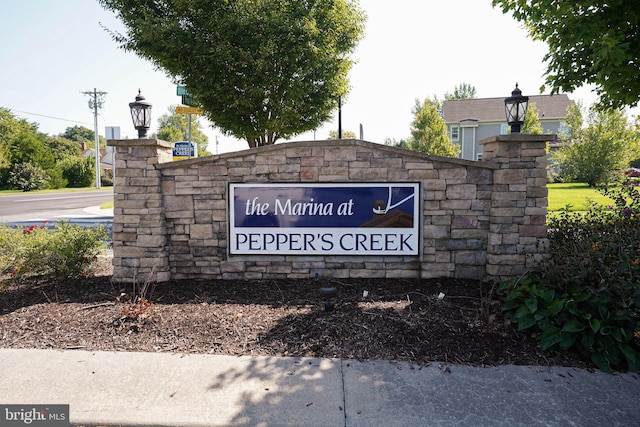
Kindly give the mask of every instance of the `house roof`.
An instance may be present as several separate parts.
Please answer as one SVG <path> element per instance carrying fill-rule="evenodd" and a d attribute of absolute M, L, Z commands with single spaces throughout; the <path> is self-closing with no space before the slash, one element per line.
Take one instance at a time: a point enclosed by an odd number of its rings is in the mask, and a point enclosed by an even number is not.
<path fill-rule="evenodd" d="M 101 169 L 111 169 L 113 164 L 113 152 L 105 149 L 99 149 L 100 157 L 100 165 Z M 87 157 L 95 157 L 95 149 L 90 148 L 82 151 L 80 156 Z"/>
<path fill-rule="evenodd" d="M 446 123 L 458 123 L 467 119 L 473 119 L 482 122 L 506 122 L 505 112 L 504 97 L 500 98 L 484 98 L 453 100 L 445 100 L 443 103 L 443 118 Z M 566 118 L 567 112 L 567 107 L 573 103 L 566 94 L 556 94 L 554 95 L 539 95 L 529 96 L 529 104 L 535 103 L 541 120 L 558 119 L 562 119 Z"/>

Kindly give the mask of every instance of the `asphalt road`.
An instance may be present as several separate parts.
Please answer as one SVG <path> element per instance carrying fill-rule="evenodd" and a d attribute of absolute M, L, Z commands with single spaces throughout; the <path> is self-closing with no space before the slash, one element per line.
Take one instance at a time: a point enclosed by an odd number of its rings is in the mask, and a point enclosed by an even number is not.
<path fill-rule="evenodd" d="M 113 191 L 109 188 L 102 190 L 90 190 L 78 192 L 32 193 L 25 193 L 0 196 L 0 222 L 4 223 L 9 222 L 67 220 L 102 217 L 95 209 L 87 211 L 87 208 L 96 207 L 105 202 L 113 201 Z"/>

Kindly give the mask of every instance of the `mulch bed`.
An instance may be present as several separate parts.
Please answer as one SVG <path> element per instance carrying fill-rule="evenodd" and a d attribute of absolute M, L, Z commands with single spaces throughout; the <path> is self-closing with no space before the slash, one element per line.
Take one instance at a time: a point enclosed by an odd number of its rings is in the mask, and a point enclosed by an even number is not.
<path fill-rule="evenodd" d="M 493 285 L 486 283 L 453 279 L 409 280 L 361 279 L 357 280 L 173 281 L 169 283 L 119 286 L 113 283 L 108 259 L 104 260 L 90 278 L 66 283 L 27 281 L 15 283 L 6 280 L 0 283 L 0 348 L 80 349 L 87 350 L 198 353 L 216 354 L 323 357 L 365 360 L 370 359 L 402 360 L 425 364 L 433 362 L 487 366 L 508 364 L 523 365 L 593 367 L 591 362 L 573 353 L 540 351 L 537 341 L 527 333 L 519 332 L 503 318 Z M 333 311 L 325 311 L 328 298 L 319 292 L 322 287 L 336 287 L 337 295 L 329 301 L 334 305 Z"/>

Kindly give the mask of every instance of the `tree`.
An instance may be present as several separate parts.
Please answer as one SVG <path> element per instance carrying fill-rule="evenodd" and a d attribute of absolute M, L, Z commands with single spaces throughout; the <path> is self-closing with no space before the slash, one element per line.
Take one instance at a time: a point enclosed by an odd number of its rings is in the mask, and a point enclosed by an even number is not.
<path fill-rule="evenodd" d="M 346 130 L 347 131 L 343 130 L 342 135 L 342 139 L 356 139 L 356 135 L 354 132 Z M 338 131 L 334 130 L 330 130 L 328 138 L 331 140 L 337 140 L 338 138 Z"/>
<path fill-rule="evenodd" d="M 175 113 L 176 106 L 169 106 L 169 112 L 163 115 L 158 118 L 158 127 L 157 138 L 170 142 L 184 141 L 188 141 L 189 127 L 187 115 Z M 192 118 L 191 131 L 191 141 L 196 143 L 198 148 L 198 157 L 212 155 L 205 149 L 208 145 L 208 137 L 202 131 L 202 126 L 198 120 Z"/>
<path fill-rule="evenodd" d="M 546 83 L 551 86 L 551 94 L 563 91 L 570 93 L 585 84 L 594 84 L 600 99 L 599 108 L 621 108 L 627 106 L 636 106 L 640 101 L 640 83 L 637 77 L 640 73 L 640 9 L 636 0 L 618 0 L 605 2 L 592 0 L 561 1 L 555 0 L 493 0 L 493 6 L 499 5 L 504 13 L 512 12 L 515 19 L 524 23 L 533 39 L 545 41 L 550 48 L 544 59 L 547 63 Z"/>
<path fill-rule="evenodd" d="M 533 102 L 528 105 L 527 111 L 526 109 L 525 114 L 524 120 L 521 131 L 522 134 L 540 135 L 544 133 L 539 117 L 539 111 L 535 102 Z"/>
<path fill-rule="evenodd" d="M 388 146 L 400 148 L 410 150 L 411 148 L 409 142 L 405 139 L 397 140 L 389 138 L 384 139 L 384 144 Z"/>
<path fill-rule="evenodd" d="M 38 131 L 36 123 L 30 123 L 23 119 L 18 119 L 7 109 L 0 107 L 0 167 L 8 167 L 11 163 L 11 142 L 18 133 L 22 132 L 25 134 L 31 133 L 36 135 Z"/>
<path fill-rule="evenodd" d="M 620 171 L 628 166 L 631 160 L 635 158 L 640 147 L 640 139 L 636 128 L 629 124 L 622 110 L 603 110 L 594 105 L 590 109 L 587 116 L 587 127 L 583 126 L 583 117 L 578 105 L 573 105 L 569 107 L 566 123 L 569 132 L 561 136 L 570 137 L 569 143 L 555 152 L 554 157 L 563 173 L 563 179 L 567 181 L 584 182 L 592 186 L 613 181 L 620 176 Z"/>
<path fill-rule="evenodd" d="M 12 165 L 27 163 L 37 166 L 44 170 L 46 170 L 54 167 L 55 159 L 52 153 L 46 149 L 44 144 L 37 133 L 31 132 L 24 128 L 13 135 L 9 142 L 10 160 Z"/>
<path fill-rule="evenodd" d="M 408 143 L 411 150 L 432 154 L 444 156 L 455 157 L 459 155 L 460 151 L 460 147 L 452 143 L 449 138 L 445 121 L 441 117 L 439 112 L 441 108 L 440 102 L 434 97 L 433 99 L 425 99 L 422 103 L 417 99 L 413 111 L 414 117 L 411 130 L 412 137 Z"/>
<path fill-rule="evenodd" d="M 63 178 L 67 181 L 69 187 L 81 188 L 91 186 L 95 179 L 95 160 L 89 157 L 68 157 L 59 163 Z"/>
<path fill-rule="evenodd" d="M 111 33 L 120 46 L 150 61 L 188 89 L 213 123 L 228 134 L 247 140 L 250 147 L 272 144 L 279 139 L 315 129 L 331 117 L 340 96 L 344 97 L 348 90 L 347 74 L 354 62 L 349 58 L 363 34 L 364 14 L 354 0 L 318 0 L 312 1 L 290 0 L 174 0 L 170 2 L 154 0 L 99 0 L 102 6 L 116 13 L 126 28 L 126 33 Z"/>
<path fill-rule="evenodd" d="M 81 155 L 81 149 L 80 145 L 76 142 L 63 137 L 54 137 L 44 136 L 44 145 L 46 150 L 52 153 L 56 161 L 62 160 L 68 157 L 73 157 Z"/>
<path fill-rule="evenodd" d="M 468 83 L 461 83 L 455 87 L 453 93 L 445 93 L 445 100 L 468 99 L 476 99 L 476 88 Z"/>
<path fill-rule="evenodd" d="M 71 127 L 67 127 L 64 132 L 59 136 L 69 140 L 74 141 L 80 144 L 84 142 L 87 147 L 91 148 L 95 146 L 95 132 L 92 130 L 83 126 L 76 126 Z M 106 143 L 105 139 L 101 136 L 99 136 L 99 148 L 106 148 Z"/>
<path fill-rule="evenodd" d="M 64 132 L 60 136 L 69 140 L 79 142 L 85 142 L 89 143 L 94 141 L 94 131 L 87 128 L 83 126 L 76 126 L 71 127 L 67 127 Z"/>

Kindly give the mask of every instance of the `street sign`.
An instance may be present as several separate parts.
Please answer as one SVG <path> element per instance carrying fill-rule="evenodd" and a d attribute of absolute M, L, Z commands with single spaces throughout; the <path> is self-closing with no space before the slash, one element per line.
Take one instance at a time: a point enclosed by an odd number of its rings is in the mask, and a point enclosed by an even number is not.
<path fill-rule="evenodd" d="M 187 95 L 182 95 L 182 104 L 188 106 L 194 107 L 198 107 L 199 105 L 198 103 L 191 94 L 185 94 Z"/>
<path fill-rule="evenodd" d="M 106 128 L 105 126 L 105 138 L 108 140 L 113 140 L 120 139 L 120 127 L 111 126 L 107 126 Z"/>
<path fill-rule="evenodd" d="M 203 112 L 202 108 L 192 107 L 179 106 L 177 107 L 176 108 L 176 114 L 194 114 L 201 115 L 204 113 Z"/>
<path fill-rule="evenodd" d="M 197 156 L 196 144 L 193 142 L 190 143 L 187 141 L 181 141 L 173 143 L 173 161 L 181 160 L 198 157 Z"/>
<path fill-rule="evenodd" d="M 177 96 L 181 96 L 181 103 L 184 105 L 192 107 L 199 107 L 199 104 L 195 99 L 192 94 L 187 91 L 186 86 L 177 86 L 176 91 Z M 193 114 L 202 114 L 200 113 L 190 113 Z"/>

